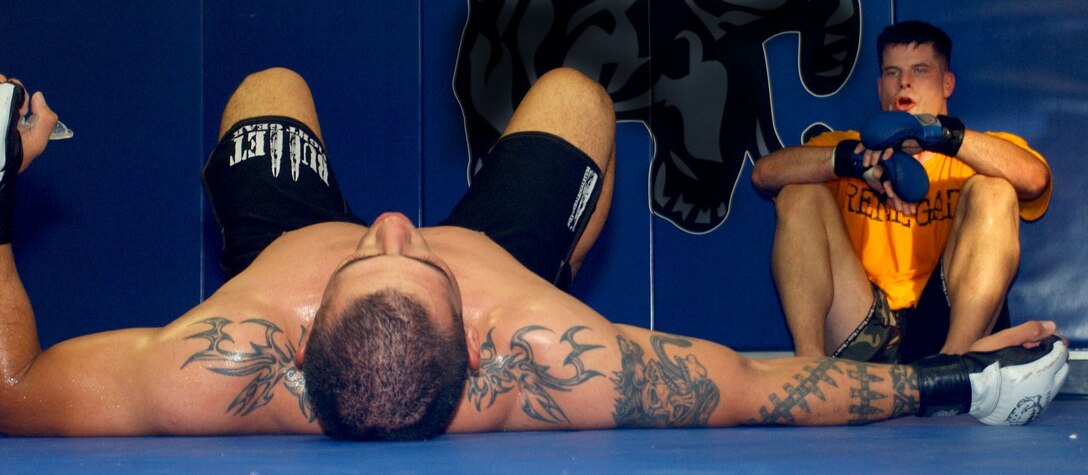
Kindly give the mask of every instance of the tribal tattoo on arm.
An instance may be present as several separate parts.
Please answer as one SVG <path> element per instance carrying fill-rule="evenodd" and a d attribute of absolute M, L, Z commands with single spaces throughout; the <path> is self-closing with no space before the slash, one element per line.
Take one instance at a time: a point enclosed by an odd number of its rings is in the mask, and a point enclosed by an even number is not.
<path fill-rule="evenodd" d="M 795 408 L 811 415 L 810 398 L 828 401 L 823 388 L 838 388 L 841 376 L 845 376 L 851 385 L 849 393 L 850 400 L 849 413 L 852 417 L 846 423 L 857 425 L 916 412 L 918 407 L 916 379 L 907 366 L 892 366 L 888 374 L 893 387 L 892 394 L 886 394 L 873 388 L 873 383 L 884 382 L 884 378 L 874 373 L 873 369 L 883 367 L 878 365 L 850 362 L 839 359 L 825 358 L 803 367 L 804 372 L 792 376 L 797 385 L 789 383 L 783 385 L 784 395 L 774 394 L 769 395 L 771 407 L 764 406 L 759 409 L 760 417 L 748 419 L 747 424 L 756 425 L 782 424 L 789 425 L 796 424 Z M 888 415 L 874 403 L 892 397 L 892 407 Z"/>
<path fill-rule="evenodd" d="M 521 328 L 512 336 L 509 344 L 510 354 L 498 355 L 492 336 L 494 328 L 490 329 L 481 347 L 481 362 L 479 371 L 468 375 L 467 396 L 479 412 L 492 406 L 498 396 L 517 388 L 521 399 L 521 410 L 531 418 L 547 423 L 570 423 L 568 417 L 553 397 L 553 392 L 568 392 L 590 379 L 603 375 L 599 372 L 586 369 L 581 358 L 582 353 L 603 347 L 599 345 L 580 344 L 573 339 L 577 333 L 589 328 L 584 326 L 576 326 L 568 329 L 559 340 L 570 345 L 571 349 L 564 360 L 564 366 L 574 367 L 575 372 L 571 377 L 559 378 L 549 372 L 551 368 L 536 361 L 533 346 L 525 338 L 526 334 L 536 331 L 552 332 L 545 327 L 532 325 Z"/>
<path fill-rule="evenodd" d="M 707 426 L 712 413 L 720 401 L 720 391 L 709 377 L 706 369 L 693 354 L 682 356 L 667 354 L 666 345 L 671 345 L 677 349 L 690 348 L 693 344 L 688 340 L 672 336 L 652 335 L 650 341 L 656 357 L 646 360 L 642 347 L 633 341 L 617 336 L 622 358 L 621 370 L 613 373 L 612 381 L 618 393 L 613 416 L 618 427 L 682 427 Z"/>
<path fill-rule="evenodd" d="M 910 366 L 904 365 L 895 365 L 890 370 L 890 375 L 894 391 L 893 396 L 893 404 L 891 417 L 903 415 L 912 415 L 918 412 L 920 403 L 918 397 L 914 396 L 918 393 L 918 378 L 914 371 Z"/>
<path fill-rule="evenodd" d="M 209 347 L 190 356 L 181 368 L 197 362 L 204 363 L 207 370 L 226 376 L 252 379 L 229 405 L 225 411 L 236 416 L 244 416 L 268 404 L 273 398 L 275 389 L 281 384 L 297 400 L 302 415 L 312 422 L 315 417 L 306 392 L 303 373 L 295 364 L 296 346 L 289 341 L 279 342 L 275 337 L 284 332 L 274 324 L 266 320 L 255 318 L 243 320 L 242 324 L 264 326 L 264 341 L 249 341 L 250 351 L 235 351 L 223 348 L 225 343 L 235 343 L 234 339 L 225 329 L 233 322 L 220 316 L 202 320 L 191 325 L 206 325 L 210 328 L 185 338 L 207 340 Z M 305 336 L 306 330 L 303 326 L 300 343 Z"/>
<path fill-rule="evenodd" d="M 613 416 L 618 427 L 675 427 L 706 426 L 713 411 L 720 401 L 719 389 L 708 376 L 706 369 L 693 354 L 677 355 L 666 346 L 677 349 L 690 348 L 693 343 L 681 338 L 653 335 L 651 341 L 655 357 L 647 360 L 640 345 L 621 336 L 616 336 L 621 355 L 621 371 L 615 371 L 610 379 L 618 393 Z M 560 378 L 551 373 L 551 368 L 537 361 L 533 345 L 524 337 L 531 332 L 551 330 L 541 326 L 528 326 L 520 329 L 510 338 L 510 354 L 499 355 L 494 344 L 492 328 L 481 345 L 481 363 L 479 371 L 468 375 L 467 397 L 479 411 L 491 407 L 499 396 L 518 388 L 522 411 L 533 419 L 554 424 L 571 422 L 554 397 L 555 392 L 569 392 L 588 380 L 604 375 L 598 371 L 587 369 L 581 357 L 585 352 L 604 347 L 576 342 L 575 335 L 589 328 L 578 325 L 567 330 L 559 340 L 571 347 L 562 364 L 574 369 L 574 374 L 566 378 Z"/>

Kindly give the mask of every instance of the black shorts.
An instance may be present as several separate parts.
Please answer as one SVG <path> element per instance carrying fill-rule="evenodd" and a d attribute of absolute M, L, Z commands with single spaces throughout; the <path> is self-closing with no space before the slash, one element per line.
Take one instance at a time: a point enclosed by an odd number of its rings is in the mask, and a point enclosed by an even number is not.
<path fill-rule="evenodd" d="M 205 165 L 202 177 L 204 188 L 225 240 L 220 262 L 228 279 L 243 271 L 263 249 L 283 233 L 318 223 L 335 221 L 368 224 L 350 211 L 328 163 L 323 145 L 304 124 L 287 117 L 256 117 L 238 122 L 225 134 Z M 557 136 L 535 132 L 508 135 L 497 143 L 474 176 L 472 185 L 442 225 L 457 226 L 483 232 L 534 273 L 564 289 L 569 285 L 570 271 L 568 260 L 596 205 L 603 183 L 599 168 L 587 155 Z"/>
<path fill-rule="evenodd" d="M 862 361 L 909 364 L 923 357 L 939 353 L 947 338 L 950 322 L 951 310 L 943 273 L 943 262 L 939 261 L 931 274 L 916 306 L 895 311 L 888 310 L 886 295 L 873 284 L 874 302 L 865 320 L 838 349 L 833 356 Z M 994 332 L 1010 327 L 1010 314 L 1006 300 L 994 328 Z"/>
<path fill-rule="evenodd" d="M 260 252 L 283 233 L 322 222 L 342 221 L 366 225 L 365 221 L 352 214 L 329 167 L 323 144 L 311 130 L 300 122 L 286 117 L 269 116 L 246 119 L 235 124 L 222 138 L 206 163 L 202 175 L 204 189 L 223 235 L 224 245 L 220 263 L 228 278 L 235 276 L 247 267 Z"/>
<path fill-rule="evenodd" d="M 585 153 L 559 137 L 542 132 L 524 132 L 508 135 L 496 143 L 473 176 L 471 186 L 442 225 L 462 227 L 483 232 L 530 270 L 563 290 L 568 290 L 571 274 L 569 260 L 596 206 L 603 184 L 601 169 Z"/>

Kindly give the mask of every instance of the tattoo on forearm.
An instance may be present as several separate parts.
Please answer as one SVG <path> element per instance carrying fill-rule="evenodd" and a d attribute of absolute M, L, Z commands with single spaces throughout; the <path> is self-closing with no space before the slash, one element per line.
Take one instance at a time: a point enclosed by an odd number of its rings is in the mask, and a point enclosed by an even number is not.
<path fill-rule="evenodd" d="M 782 398 L 777 394 L 769 395 L 772 408 L 763 407 L 759 409 L 760 417 L 748 420 L 748 424 L 795 424 L 793 409 L 798 408 L 806 413 L 811 413 L 811 409 L 808 403 L 809 396 L 813 396 L 822 401 L 826 401 L 825 395 L 817 384 L 822 383 L 834 387 L 838 387 L 836 381 L 830 376 L 830 372 L 842 374 L 841 370 L 834 359 L 822 359 L 815 367 L 807 365 L 803 368 L 806 373 L 794 375 L 793 379 L 799 383 L 796 387 L 788 383 L 782 385 L 786 395 Z"/>
<path fill-rule="evenodd" d="M 528 326 L 520 329 L 512 336 L 509 344 L 511 352 L 505 355 L 498 355 L 492 337 L 493 329 L 489 331 L 481 348 L 481 364 L 478 373 L 468 375 L 467 396 L 479 412 L 491 406 L 499 395 L 518 387 L 523 412 L 534 419 L 548 423 L 570 423 L 563 410 L 552 397 L 551 391 L 567 392 L 588 380 L 603 375 L 596 371 L 586 370 L 581 358 L 581 354 L 603 346 L 580 344 L 574 340 L 575 334 L 589 327 L 578 326 L 568 329 L 559 340 L 572 346 L 564 361 L 564 365 L 574 367 L 575 374 L 567 378 L 559 378 L 551 374 L 549 366 L 539 364 L 535 359 L 532 345 L 523 338 L 530 332 L 551 330 L 541 326 Z"/>
<path fill-rule="evenodd" d="M 211 317 L 192 324 L 210 326 L 207 330 L 191 335 L 185 339 L 206 339 L 209 347 L 190 356 L 180 368 L 196 362 L 205 363 L 205 369 L 226 376 L 246 378 L 253 378 L 227 407 L 226 412 L 239 416 L 244 416 L 268 404 L 273 399 L 274 391 L 282 381 L 285 389 L 298 400 L 299 409 L 309 421 L 314 421 L 315 417 L 306 392 L 303 373 L 295 366 L 296 346 L 289 341 L 278 342 L 275 337 L 283 332 L 275 324 L 263 319 L 247 319 L 240 323 L 264 326 L 264 341 L 249 341 L 250 352 L 229 350 L 224 348 L 226 343 L 235 344 L 233 337 L 226 331 L 226 327 L 233 322 L 222 317 Z M 305 326 L 301 338 L 305 338 Z"/>
<path fill-rule="evenodd" d="M 903 415 L 910 415 L 917 414 L 919 409 L 918 390 L 917 378 L 911 367 L 904 365 L 896 365 L 891 368 L 890 374 L 894 392 L 893 397 L 893 406 L 891 412 L 892 417 Z"/>
<path fill-rule="evenodd" d="M 869 372 L 870 365 L 864 364 L 856 364 L 854 370 L 847 370 L 847 376 L 859 382 L 859 388 L 851 388 L 850 394 L 852 402 L 856 400 L 858 404 L 851 404 L 849 411 L 855 417 L 848 422 L 852 424 L 864 424 L 872 421 L 871 417 L 882 414 L 883 410 L 873 406 L 874 401 L 886 399 L 887 395 L 874 391 L 871 387 L 871 383 L 882 382 L 884 379 Z"/>
<path fill-rule="evenodd" d="M 882 366 L 863 363 L 848 362 L 836 359 L 826 358 L 813 365 L 804 366 L 804 372 L 793 376 L 797 386 L 788 383 L 783 385 L 784 395 L 773 394 L 769 396 L 771 407 L 760 407 L 760 417 L 750 419 L 747 424 L 796 424 L 795 409 L 811 414 L 810 396 L 827 402 L 827 396 L 821 386 L 839 388 L 836 375 L 848 378 L 850 403 L 848 412 L 852 417 L 845 422 L 852 424 L 863 424 L 887 418 L 917 412 L 916 385 L 907 367 L 893 365 L 889 371 L 894 394 L 887 394 L 874 387 L 878 383 L 884 382 L 885 378 L 877 374 Z M 874 404 L 892 397 L 892 408 L 889 413 Z"/>
<path fill-rule="evenodd" d="M 617 336 L 617 340 L 622 356 L 621 370 L 613 373 L 612 381 L 618 393 L 613 416 L 618 427 L 673 427 L 706 426 L 713 411 L 720 401 L 720 390 L 708 377 L 707 370 L 692 353 L 685 356 L 668 355 L 665 345 L 670 345 L 680 348 L 689 348 L 693 343 L 684 339 L 653 334 L 650 339 L 656 358 L 645 359 L 642 347 L 633 341 Z"/>

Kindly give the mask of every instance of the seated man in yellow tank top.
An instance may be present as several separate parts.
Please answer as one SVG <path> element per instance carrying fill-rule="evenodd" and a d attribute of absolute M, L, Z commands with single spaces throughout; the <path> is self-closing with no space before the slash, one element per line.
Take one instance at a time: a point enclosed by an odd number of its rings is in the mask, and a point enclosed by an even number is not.
<path fill-rule="evenodd" d="M 948 144 L 927 146 L 914 141 L 904 141 L 902 151 L 910 153 L 923 166 L 930 185 L 922 200 L 908 204 L 886 183 L 872 182 L 835 172 L 836 148 L 864 156 L 864 165 L 882 173 L 878 163 L 892 155 L 892 149 L 867 150 L 856 132 L 827 132 L 801 146 L 784 148 L 760 159 L 753 170 L 753 184 L 761 191 L 774 196 L 777 220 L 772 259 L 773 274 L 798 356 L 834 355 L 864 361 L 909 362 L 934 353 L 962 354 L 981 337 L 1009 325 L 1004 296 L 1018 268 L 1020 254 L 1019 219 L 1036 220 L 1046 211 L 1051 193 L 1050 171 L 1043 157 L 1014 134 L 966 130 L 958 119 L 948 117 L 948 102 L 956 83 L 950 68 L 951 39 L 938 28 L 923 22 L 909 21 L 888 26 L 877 39 L 880 73 L 876 85 L 883 114 L 908 114 L 943 128 Z"/>

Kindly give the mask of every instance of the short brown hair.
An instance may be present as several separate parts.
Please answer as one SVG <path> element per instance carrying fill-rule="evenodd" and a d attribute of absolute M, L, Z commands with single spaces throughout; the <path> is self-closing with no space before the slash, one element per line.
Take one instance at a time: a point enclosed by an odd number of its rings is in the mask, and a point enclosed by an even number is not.
<path fill-rule="evenodd" d="M 462 396 L 467 369 L 467 354 L 460 314 L 454 309 L 452 329 L 438 329 L 421 304 L 409 296 L 391 289 L 387 289 L 357 298 L 347 304 L 339 318 L 328 319 L 329 304 L 319 309 L 305 353 L 303 366 L 308 394 L 319 422 L 327 435 L 341 439 L 364 440 L 414 440 L 431 438 L 443 433 L 451 420 Z"/>
<path fill-rule="evenodd" d="M 944 59 L 946 70 L 951 70 L 952 48 L 952 42 L 950 38 L 942 29 L 925 22 L 912 20 L 892 24 L 884 28 L 877 39 L 878 66 L 883 70 L 883 55 L 886 48 L 892 45 L 931 44 L 938 57 Z"/>

